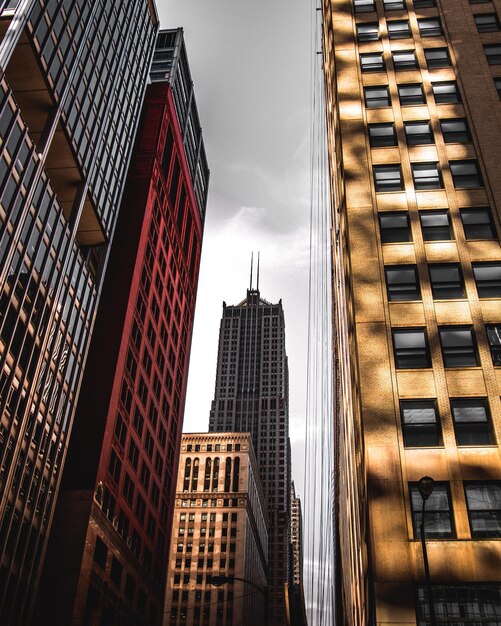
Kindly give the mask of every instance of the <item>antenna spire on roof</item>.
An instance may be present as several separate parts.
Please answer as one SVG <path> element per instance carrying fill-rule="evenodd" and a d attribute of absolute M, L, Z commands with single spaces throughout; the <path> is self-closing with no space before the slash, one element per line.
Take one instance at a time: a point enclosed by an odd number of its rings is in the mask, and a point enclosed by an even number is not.
<path fill-rule="evenodd" d="M 256 288 L 258 292 L 259 290 L 259 277 L 260 259 L 260 253 L 258 250 L 258 254 L 257 271 L 257 286 Z"/>
<path fill-rule="evenodd" d="M 250 285 L 249 290 L 252 290 L 253 271 L 253 252 L 251 252 L 251 258 L 250 275 Z"/>

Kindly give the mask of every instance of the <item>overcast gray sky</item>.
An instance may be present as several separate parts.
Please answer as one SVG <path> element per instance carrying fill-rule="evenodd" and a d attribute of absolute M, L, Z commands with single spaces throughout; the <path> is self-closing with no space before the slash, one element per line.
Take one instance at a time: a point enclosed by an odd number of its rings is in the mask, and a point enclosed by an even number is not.
<path fill-rule="evenodd" d="M 186 432 L 207 431 L 210 406 L 214 391 L 218 334 L 223 300 L 234 305 L 245 297 L 248 285 L 251 251 L 261 251 L 260 289 L 262 297 L 274 302 L 282 298 L 286 317 L 286 338 L 290 375 L 290 431 L 293 453 L 293 473 L 299 495 L 303 495 L 303 472 L 307 331 L 309 228 L 309 126 L 311 49 L 310 42 L 310 1 L 300 0 L 157 0 L 162 28 L 183 27 L 195 92 L 211 174 L 184 426 Z"/>

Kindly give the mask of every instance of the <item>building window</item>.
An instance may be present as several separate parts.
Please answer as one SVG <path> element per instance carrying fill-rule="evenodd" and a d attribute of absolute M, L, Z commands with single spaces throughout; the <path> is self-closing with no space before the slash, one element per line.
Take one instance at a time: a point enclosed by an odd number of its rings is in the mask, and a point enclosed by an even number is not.
<path fill-rule="evenodd" d="M 473 263 L 473 272 L 476 283 L 479 298 L 501 298 L 501 263 Z"/>
<path fill-rule="evenodd" d="M 490 420 L 486 398 L 461 398 L 459 399 L 451 399 L 451 406 L 457 445 L 467 446 L 488 445 L 492 443 Z"/>
<path fill-rule="evenodd" d="M 388 212 L 379 214 L 381 239 L 382 243 L 388 243 L 407 242 L 411 241 L 411 233 L 409 225 L 408 212 Z"/>
<path fill-rule="evenodd" d="M 501 324 L 495 324 L 486 326 L 486 330 L 492 358 L 494 366 L 501 366 Z"/>
<path fill-rule="evenodd" d="M 400 402 L 404 444 L 405 447 L 436 447 L 441 445 L 441 431 L 436 408 L 436 404 L 434 400 L 407 400 Z"/>
<path fill-rule="evenodd" d="M 435 483 L 434 489 L 426 503 L 424 527 L 425 536 L 432 539 L 443 538 L 450 538 L 454 537 L 451 502 L 448 483 Z M 410 489 L 412 518 L 413 522 L 414 538 L 417 539 L 421 537 L 422 507 L 423 502 L 416 483 L 410 483 Z"/>
<path fill-rule="evenodd" d="M 465 326 L 439 327 L 439 333 L 444 363 L 445 367 L 450 368 L 467 367 L 478 366 L 478 361 L 476 347 L 472 328 Z"/>
<path fill-rule="evenodd" d="M 370 146 L 373 147 L 380 147 L 397 146 L 397 139 L 394 124 L 392 123 L 384 123 L 382 124 L 369 124 L 368 127 Z"/>
<path fill-rule="evenodd" d="M 464 284 L 461 269 L 459 264 L 434 264 L 429 266 L 430 279 L 434 299 L 442 300 L 449 299 L 460 299 L 465 297 Z"/>
<path fill-rule="evenodd" d="M 427 368 L 431 367 L 431 361 L 426 333 L 423 328 L 412 328 L 410 329 L 393 329 L 393 338 L 396 368 L 399 369 L 406 369 Z"/>
<path fill-rule="evenodd" d="M 399 191 L 403 190 L 403 182 L 400 164 L 390 164 L 386 165 L 377 165 L 373 166 L 374 179 L 377 192 L 386 192 Z"/>
<path fill-rule="evenodd" d="M 376 21 L 371 23 L 361 23 L 357 24 L 357 40 L 360 42 L 373 41 L 377 41 L 379 38 L 379 25 Z"/>
<path fill-rule="evenodd" d="M 374 0 L 353 0 L 353 2 L 355 13 L 369 12 L 375 10 Z"/>
<path fill-rule="evenodd" d="M 440 189 L 443 187 L 441 177 L 438 168 L 438 163 L 413 163 L 411 166 L 415 190 L 425 190 Z"/>
<path fill-rule="evenodd" d="M 383 0 L 383 4 L 385 11 L 400 10 L 404 10 L 406 9 L 406 5 L 404 0 Z"/>
<path fill-rule="evenodd" d="M 489 209 L 487 208 L 462 208 L 460 212 L 466 239 L 469 240 L 484 240 L 495 239 L 497 238 L 496 233 Z"/>
<path fill-rule="evenodd" d="M 406 139 L 409 146 L 430 144 L 434 143 L 434 139 L 430 123 L 429 121 L 415 121 L 411 122 L 405 122 L 404 125 Z"/>
<path fill-rule="evenodd" d="M 122 580 L 123 567 L 118 559 L 117 559 L 113 555 L 110 573 L 110 579 L 116 586 L 120 588 Z"/>
<path fill-rule="evenodd" d="M 419 30 L 421 37 L 428 37 L 441 36 L 443 33 L 439 17 L 434 17 L 432 18 L 428 18 L 418 19 L 418 24 Z"/>
<path fill-rule="evenodd" d="M 425 98 L 421 84 L 418 83 L 414 84 L 403 84 L 397 85 L 400 104 L 403 106 L 425 104 Z"/>
<path fill-rule="evenodd" d="M 106 564 L 108 552 L 108 549 L 105 543 L 98 537 L 96 537 L 95 549 L 94 550 L 93 559 L 102 570 L 106 570 Z"/>
<path fill-rule="evenodd" d="M 364 88 L 365 104 L 367 108 L 381 108 L 385 107 L 390 106 L 390 98 L 389 93 L 388 86 L 368 86 Z"/>
<path fill-rule="evenodd" d="M 389 39 L 393 40 L 411 37 L 411 32 L 408 20 L 400 20 L 396 21 L 387 21 L 387 26 Z"/>
<path fill-rule="evenodd" d="M 421 300 L 421 295 L 416 265 L 404 265 L 402 266 L 389 266 L 385 267 L 385 272 L 387 287 L 388 301 L 412 301 Z"/>
<path fill-rule="evenodd" d="M 450 119 L 446 120 L 440 120 L 440 124 L 445 144 L 446 143 L 466 143 L 471 142 L 471 136 L 468 125 L 465 119 Z"/>
<path fill-rule="evenodd" d="M 499 98 L 501 99 L 501 77 L 495 77 L 494 80 L 495 87 Z"/>
<path fill-rule="evenodd" d="M 384 71 L 385 68 L 384 63 L 383 54 L 381 51 L 380 53 L 376 53 L 360 54 L 360 58 L 361 68 L 362 72 L 375 72 Z"/>
<path fill-rule="evenodd" d="M 436 1 L 434 0 L 414 0 L 413 3 L 415 9 L 427 8 L 436 6 Z"/>
<path fill-rule="evenodd" d="M 438 82 L 432 83 L 432 89 L 434 96 L 436 104 L 440 104 L 457 103 L 461 102 L 461 98 L 459 90 L 456 81 L 446 81 L 442 82 Z"/>
<path fill-rule="evenodd" d="M 453 239 L 451 230 L 450 215 L 448 210 L 438 210 L 434 211 L 421 211 L 420 216 L 423 238 L 424 241 L 447 241 Z"/>
<path fill-rule="evenodd" d="M 462 585 L 432 585 L 432 594 L 435 610 L 435 614 L 440 624 L 449 624 L 459 626 L 465 626 L 469 624 L 476 626 L 498 626 L 499 620 L 492 617 L 501 615 L 501 584 L 464 584 Z M 430 626 L 431 622 L 427 589 L 425 586 L 418 586 L 416 602 L 417 626 Z"/>
<path fill-rule="evenodd" d="M 483 46 L 487 61 L 489 65 L 494 65 L 501 64 L 501 44 L 487 44 Z"/>
<path fill-rule="evenodd" d="M 395 71 L 400 71 L 412 69 L 417 69 L 418 65 L 414 50 L 409 50 L 405 51 L 396 51 L 392 52 L 393 63 Z"/>
<path fill-rule="evenodd" d="M 428 69 L 437 69 L 451 66 L 451 62 L 449 54 L 447 48 L 429 48 L 424 50 L 425 57 Z"/>
<path fill-rule="evenodd" d="M 501 538 L 501 482 L 489 482 L 483 483 L 477 482 L 465 483 L 465 491 L 470 524 L 471 534 L 473 538 Z"/>
<path fill-rule="evenodd" d="M 499 20 L 496 13 L 481 13 L 473 16 L 477 29 L 478 33 L 490 32 L 494 32 L 500 30 L 500 25 Z"/>
<path fill-rule="evenodd" d="M 472 161 L 451 161 L 449 164 L 455 188 L 464 189 L 483 187 L 483 180 L 478 165 L 477 161 L 470 160 Z"/>

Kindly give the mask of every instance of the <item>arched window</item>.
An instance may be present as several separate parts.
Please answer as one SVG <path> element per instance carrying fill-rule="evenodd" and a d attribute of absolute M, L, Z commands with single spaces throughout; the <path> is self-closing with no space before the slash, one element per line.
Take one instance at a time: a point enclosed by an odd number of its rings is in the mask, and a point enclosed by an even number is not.
<path fill-rule="evenodd" d="M 212 491 L 217 491 L 218 489 L 219 475 L 219 470 L 220 460 L 217 456 L 214 460 L 214 464 L 212 480 Z"/>
<path fill-rule="evenodd" d="M 195 458 L 193 463 L 192 482 L 191 490 L 196 492 L 198 484 L 199 468 L 199 459 Z"/>
<path fill-rule="evenodd" d="M 206 461 L 205 469 L 204 484 L 204 492 L 208 492 L 210 490 L 210 486 L 211 468 L 212 463 L 210 458 L 209 457 Z"/>
<path fill-rule="evenodd" d="M 224 491 L 226 492 L 230 491 L 231 481 L 231 459 L 229 456 L 226 460 L 225 469 L 225 474 Z"/>
<path fill-rule="evenodd" d="M 239 457 L 234 458 L 233 471 L 233 484 L 232 491 L 234 492 L 238 492 L 239 490 L 239 471 L 240 461 Z"/>
<path fill-rule="evenodd" d="M 183 491 L 189 491 L 191 467 L 191 458 L 187 458 L 186 461 L 185 465 L 184 480 L 183 487 Z"/>

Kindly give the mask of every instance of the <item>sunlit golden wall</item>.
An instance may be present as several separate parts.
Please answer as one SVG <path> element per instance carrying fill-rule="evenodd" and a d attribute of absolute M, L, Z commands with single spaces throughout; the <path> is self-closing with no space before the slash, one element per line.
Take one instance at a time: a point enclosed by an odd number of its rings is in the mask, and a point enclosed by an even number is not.
<path fill-rule="evenodd" d="M 427 541 L 433 583 L 468 582 L 498 582 L 501 577 L 501 543 L 499 539 L 472 540 L 465 499 L 464 480 L 501 480 L 501 457 L 498 442 L 501 436 L 501 369 L 493 365 L 484 324 L 501 323 L 501 300 L 479 299 L 472 271 L 472 262 L 501 260 L 499 240 L 466 241 L 459 208 L 490 206 L 499 238 L 501 205 L 501 104 L 492 78 L 501 75 L 501 65 L 488 65 L 481 45 L 501 42 L 501 32 L 478 34 L 472 13 L 501 11 L 501 2 L 470 4 L 464 0 L 437 0 L 437 7 L 418 9 L 408 0 L 406 10 L 384 11 L 382 0 L 375 0 L 377 12 L 354 13 L 351 0 L 325 0 L 323 6 L 324 28 L 324 62 L 333 223 L 333 281 L 337 404 L 336 409 L 338 571 L 340 591 L 338 603 L 345 625 L 367 624 L 372 610 L 378 624 L 415 624 L 415 585 L 424 581 L 421 544 L 414 538 L 408 484 L 426 474 L 450 484 L 455 539 Z M 449 398 L 488 397 L 494 437 L 492 446 L 457 447 Z M 438 447 L 404 448 L 399 402 L 403 399 L 436 399 L 444 444 Z M 476 335 L 480 366 L 453 369 L 444 367 L 437 330 L 439 325 L 472 325 Z M 426 327 L 433 366 L 427 369 L 401 370 L 395 369 L 391 328 Z M 394 264 L 417 264 L 423 299 L 415 302 L 388 302 L 383 266 Z M 467 295 L 463 300 L 434 301 L 426 267 L 432 262 L 460 263 Z M 455 239 L 447 242 L 423 242 L 418 211 L 435 208 L 449 209 Z M 413 240 L 408 243 L 381 244 L 377 213 L 385 211 L 408 211 Z M 461 190 L 454 187 L 448 163 L 455 159 L 478 159 L 485 185 L 480 188 Z M 372 173 L 372 164 L 401 163 L 405 191 L 376 193 Z M 415 191 L 410 163 L 438 161 L 444 189 Z M 403 121 L 430 119 L 436 141 L 433 145 L 406 146 Z M 471 143 L 444 143 L 438 119 L 467 118 L 472 136 Z M 397 147 L 370 148 L 367 123 L 394 122 L 398 140 Z M 462 95 L 462 104 L 435 104 L 431 82 L 456 80 Z M 389 85 L 391 107 L 367 109 L 364 104 L 363 85 Z M 399 105 L 397 83 L 422 83 L 426 104 L 406 107 Z M 427 70 L 423 48 L 448 47 L 453 67 Z M 359 52 L 383 51 L 387 71 L 361 74 Z M 419 69 L 394 72 L 391 51 L 415 49 Z M 421 38 L 416 18 L 440 16 L 444 36 Z M 389 41 L 386 20 L 409 19 L 412 38 Z M 357 44 L 355 23 L 378 21 L 380 40 Z"/>

